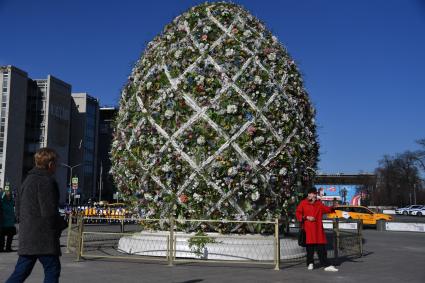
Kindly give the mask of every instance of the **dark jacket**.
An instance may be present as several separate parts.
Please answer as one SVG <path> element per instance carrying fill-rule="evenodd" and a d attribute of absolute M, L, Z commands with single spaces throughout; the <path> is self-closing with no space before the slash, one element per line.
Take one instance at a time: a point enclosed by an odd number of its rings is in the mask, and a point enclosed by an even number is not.
<path fill-rule="evenodd" d="M 10 200 L 8 200 L 4 192 L 0 201 L 2 208 L 1 208 L 3 215 L 3 219 L 2 224 L 0 221 L 0 227 L 6 228 L 13 227 L 14 227 L 15 223 L 15 219 L 14 204 L 13 198 L 10 198 Z"/>
<path fill-rule="evenodd" d="M 0 201 L 0 230 L 1 232 L 3 221 L 3 213 L 2 204 Z"/>
<path fill-rule="evenodd" d="M 27 176 L 18 192 L 16 200 L 16 214 L 19 224 L 19 242 L 18 255 L 61 255 L 59 238 L 61 233 L 61 220 L 58 209 L 59 201 L 59 191 L 57 183 L 53 177 L 47 170 L 36 168 L 30 170 Z"/>

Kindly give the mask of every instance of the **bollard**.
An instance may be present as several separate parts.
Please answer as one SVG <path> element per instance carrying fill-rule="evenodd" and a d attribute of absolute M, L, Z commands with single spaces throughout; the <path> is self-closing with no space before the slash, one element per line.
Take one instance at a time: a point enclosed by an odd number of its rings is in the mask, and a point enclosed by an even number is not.
<path fill-rule="evenodd" d="M 121 233 L 124 233 L 124 219 L 122 218 L 120 222 Z"/>
<path fill-rule="evenodd" d="M 70 253 L 70 241 L 72 226 L 72 216 L 71 212 L 68 216 L 68 227 L 67 238 L 67 242 L 66 253 Z"/>
<path fill-rule="evenodd" d="M 83 217 L 79 215 L 78 218 L 78 234 L 77 241 L 78 239 L 77 246 L 77 257 L 76 261 L 80 261 L 82 255 L 83 247 L 83 235 L 84 219 Z"/>
<path fill-rule="evenodd" d="M 280 270 L 280 246 L 279 229 L 279 221 L 277 217 L 275 220 L 275 266 L 274 270 Z"/>
<path fill-rule="evenodd" d="M 376 223 L 376 230 L 379 231 L 386 231 L 386 221 L 384 220 L 377 220 Z"/>

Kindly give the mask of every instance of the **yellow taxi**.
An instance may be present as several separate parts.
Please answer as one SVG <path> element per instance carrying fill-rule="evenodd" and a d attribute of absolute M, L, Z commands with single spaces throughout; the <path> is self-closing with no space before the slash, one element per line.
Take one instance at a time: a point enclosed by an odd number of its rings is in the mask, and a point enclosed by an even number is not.
<path fill-rule="evenodd" d="M 327 214 L 328 219 L 329 218 L 355 219 L 361 220 L 365 225 L 376 225 L 377 221 L 380 220 L 392 221 L 393 217 L 387 214 L 377 213 L 363 206 L 337 206 L 334 213 Z"/>

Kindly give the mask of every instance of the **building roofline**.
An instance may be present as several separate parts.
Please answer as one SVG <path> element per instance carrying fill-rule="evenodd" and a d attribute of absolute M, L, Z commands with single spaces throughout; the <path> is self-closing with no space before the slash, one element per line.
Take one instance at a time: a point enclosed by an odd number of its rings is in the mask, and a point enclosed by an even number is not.
<path fill-rule="evenodd" d="M 57 83 L 61 84 L 66 87 L 70 89 L 70 90 L 72 89 L 72 85 L 52 75 L 48 74 L 47 77 L 47 79 L 53 80 Z"/>
<path fill-rule="evenodd" d="M 71 96 L 74 97 L 85 97 L 89 100 L 93 100 L 94 101 L 99 102 L 99 99 L 90 95 L 86 92 L 79 92 L 75 93 L 71 93 Z"/>
<path fill-rule="evenodd" d="M 18 73 L 24 76 L 28 77 L 28 73 L 25 71 L 15 66 L 11 65 L 7 65 L 3 66 L 0 66 L 0 70 L 4 70 L 7 69 Z"/>

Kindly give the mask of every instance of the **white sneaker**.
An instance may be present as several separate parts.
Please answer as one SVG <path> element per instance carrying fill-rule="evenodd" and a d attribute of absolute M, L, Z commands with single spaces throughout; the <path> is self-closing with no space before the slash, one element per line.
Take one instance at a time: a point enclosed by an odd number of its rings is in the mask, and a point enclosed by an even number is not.
<path fill-rule="evenodd" d="M 324 267 L 324 271 L 334 272 L 338 272 L 338 269 L 336 268 L 332 265 L 329 266 L 325 268 Z"/>
<path fill-rule="evenodd" d="M 307 269 L 309 270 L 313 270 L 314 269 L 314 265 L 313 264 L 309 264 Z"/>

